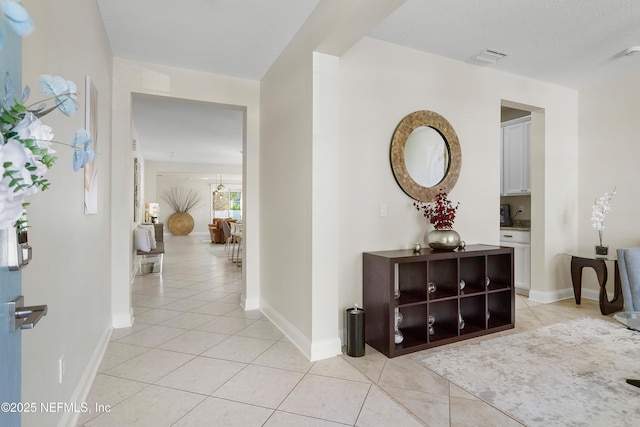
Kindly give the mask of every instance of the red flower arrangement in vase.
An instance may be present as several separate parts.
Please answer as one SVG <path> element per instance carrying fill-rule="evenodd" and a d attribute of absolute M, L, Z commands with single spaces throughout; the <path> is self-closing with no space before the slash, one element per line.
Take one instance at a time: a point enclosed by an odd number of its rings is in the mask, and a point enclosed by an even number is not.
<path fill-rule="evenodd" d="M 465 243 L 461 241 L 458 233 L 452 229 L 459 203 L 454 206 L 447 196 L 446 192 L 441 189 L 433 203 L 413 202 L 416 209 L 422 212 L 424 217 L 428 219 L 431 224 L 433 224 L 435 229 L 427 233 L 425 239 L 430 247 L 435 250 L 452 251 L 458 248 L 464 249 Z"/>
<path fill-rule="evenodd" d="M 428 219 L 432 225 L 433 223 L 435 230 L 452 229 L 459 203 L 454 206 L 447 196 L 447 193 L 441 190 L 436 196 L 436 200 L 432 203 L 414 202 L 414 205 L 418 211 L 422 212 L 424 217 Z"/>

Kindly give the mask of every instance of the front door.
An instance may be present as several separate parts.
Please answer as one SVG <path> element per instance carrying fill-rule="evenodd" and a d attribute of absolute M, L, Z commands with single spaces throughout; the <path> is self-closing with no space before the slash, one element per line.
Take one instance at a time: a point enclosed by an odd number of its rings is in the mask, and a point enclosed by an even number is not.
<path fill-rule="evenodd" d="M 9 316 L 9 302 L 21 296 L 21 271 L 10 271 L 8 267 L 8 258 L 10 250 L 16 251 L 16 247 L 9 247 L 8 233 L 15 233 L 15 229 L 0 230 L 0 426 L 19 427 L 21 422 L 20 409 L 18 405 L 21 401 L 21 330 L 11 331 Z M 21 40 L 6 24 L 4 19 L 0 19 L 0 30 L 4 38 L 4 45 L 0 50 L 0 99 L 5 97 L 5 76 L 8 71 L 14 83 L 14 95 L 19 97 L 22 91 L 21 76 L 22 65 Z"/>
<path fill-rule="evenodd" d="M 21 330 L 12 331 L 10 325 L 9 303 L 21 295 L 21 271 L 9 271 L 8 264 L 8 251 L 16 249 L 9 246 L 8 233 L 16 233 L 14 229 L 0 230 L 0 425 L 9 427 L 20 426 L 20 413 L 21 409 L 18 405 L 21 401 Z"/>

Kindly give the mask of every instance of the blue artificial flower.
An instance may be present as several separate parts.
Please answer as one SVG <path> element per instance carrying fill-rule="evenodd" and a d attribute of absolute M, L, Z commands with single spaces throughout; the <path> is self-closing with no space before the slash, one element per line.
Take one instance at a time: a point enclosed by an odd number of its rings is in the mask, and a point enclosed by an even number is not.
<path fill-rule="evenodd" d="M 8 70 L 5 75 L 5 86 L 4 84 L 5 95 L 0 102 L 0 107 L 6 110 L 10 109 L 14 99 L 14 85 L 13 81 L 10 76 Z"/>
<path fill-rule="evenodd" d="M 24 7 L 16 0 L 1 0 L 1 9 L 9 25 L 14 31 L 14 32 L 20 36 L 24 36 L 29 34 L 33 31 L 34 27 L 33 21 Z"/>
<path fill-rule="evenodd" d="M 74 82 L 66 80 L 59 76 L 41 75 L 40 77 L 39 84 L 41 89 L 44 94 L 55 97 L 55 102 L 58 109 L 65 115 L 70 116 L 78 109 L 77 94 L 77 87 Z"/>
<path fill-rule="evenodd" d="M 79 169 L 84 168 L 86 164 L 93 160 L 95 156 L 95 152 L 92 147 L 94 143 L 89 134 L 85 129 L 78 129 L 75 133 L 72 139 L 71 145 L 74 150 L 73 157 L 73 167 L 74 171 L 78 171 Z"/>

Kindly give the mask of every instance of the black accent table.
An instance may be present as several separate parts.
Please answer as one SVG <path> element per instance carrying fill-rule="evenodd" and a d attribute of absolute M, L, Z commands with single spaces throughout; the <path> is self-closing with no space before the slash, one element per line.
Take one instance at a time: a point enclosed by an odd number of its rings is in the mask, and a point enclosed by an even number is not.
<path fill-rule="evenodd" d="M 593 268 L 596 274 L 600 288 L 599 298 L 600 310 L 603 315 L 607 315 L 619 311 L 623 309 L 623 299 L 617 259 L 612 257 L 581 256 L 575 255 L 571 255 L 571 276 L 576 304 L 580 305 L 581 301 L 582 271 L 584 267 L 588 267 Z M 609 300 L 607 295 L 606 286 L 608 271 L 606 263 L 607 260 L 614 262 L 614 295 L 612 300 Z"/>

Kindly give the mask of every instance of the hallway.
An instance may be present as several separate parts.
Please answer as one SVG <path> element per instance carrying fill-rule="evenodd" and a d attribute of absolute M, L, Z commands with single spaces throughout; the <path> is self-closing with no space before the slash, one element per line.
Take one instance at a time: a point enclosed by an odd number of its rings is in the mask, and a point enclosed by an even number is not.
<path fill-rule="evenodd" d="M 165 236 L 166 248 L 163 275 L 137 276 L 132 290 L 135 319 L 134 327 L 115 330 L 87 400 L 91 413 L 81 414 L 78 426 L 226 426 L 421 426 L 520 426 L 517 422 L 413 361 L 410 355 L 389 359 L 369 347 L 365 357 L 352 358 L 345 355 L 311 363 L 258 311 L 244 312 L 239 304 L 241 291 L 241 269 L 228 259 L 221 245 L 213 245 L 200 236 L 170 236 Z M 526 298 L 516 297 L 517 314 L 516 329 L 507 333 L 518 332 L 586 315 L 599 316 L 597 302 L 585 300 L 580 308 L 571 300 L 545 305 L 529 305 Z M 96 408 L 109 410 L 95 412 Z"/>

